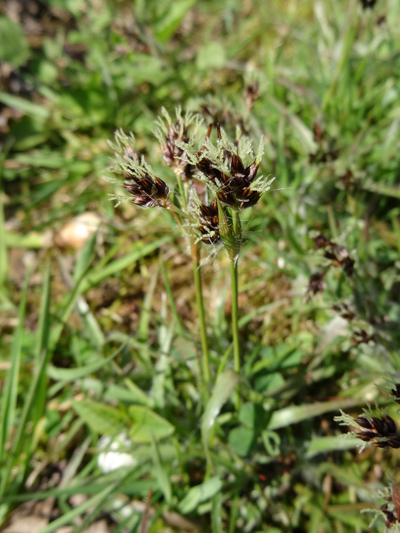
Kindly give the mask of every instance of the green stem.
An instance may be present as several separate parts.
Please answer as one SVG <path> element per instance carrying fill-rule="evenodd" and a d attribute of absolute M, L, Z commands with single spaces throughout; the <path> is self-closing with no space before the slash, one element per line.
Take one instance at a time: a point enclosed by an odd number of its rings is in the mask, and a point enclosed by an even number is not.
<path fill-rule="evenodd" d="M 193 275 L 195 283 L 196 301 L 200 325 L 200 333 L 202 349 L 203 375 L 205 383 L 210 383 L 210 368 L 206 326 L 202 285 L 200 266 L 199 244 L 195 242 L 195 238 L 188 231 L 193 265 Z M 176 173 L 177 180 L 181 198 L 182 205 L 185 211 L 182 211 L 175 207 L 175 211 L 179 211 L 181 215 L 189 219 L 196 220 L 186 213 L 187 209 L 187 201 L 186 192 L 180 174 Z M 203 394 L 204 400 L 207 396 Z"/>
<path fill-rule="evenodd" d="M 185 191 L 183 182 L 180 174 L 177 172 L 176 174 L 179 190 L 181 198 L 181 204 L 184 208 L 185 212 L 187 211 L 187 204 L 186 193 Z"/>
<path fill-rule="evenodd" d="M 232 329 L 233 339 L 234 361 L 234 369 L 238 374 L 240 371 L 240 350 L 239 335 L 238 312 L 238 271 L 239 251 L 241 236 L 241 228 L 239 216 L 237 210 L 231 210 L 233 230 L 237 244 L 237 254 L 235 257 L 231 257 L 231 281 L 232 303 Z"/>
<path fill-rule="evenodd" d="M 238 374 L 240 371 L 240 349 L 239 336 L 238 313 L 238 258 L 230 261 L 231 271 L 231 280 L 232 302 L 232 330 L 233 338 L 234 360 L 234 369 Z"/>
<path fill-rule="evenodd" d="M 193 274 L 195 283 L 196 299 L 200 325 L 200 331 L 203 360 L 203 369 L 204 379 L 206 383 L 210 383 L 210 368 L 208 346 L 204 307 L 200 267 L 199 246 L 193 242 L 193 238 L 191 238 L 191 247 L 193 263 Z"/>

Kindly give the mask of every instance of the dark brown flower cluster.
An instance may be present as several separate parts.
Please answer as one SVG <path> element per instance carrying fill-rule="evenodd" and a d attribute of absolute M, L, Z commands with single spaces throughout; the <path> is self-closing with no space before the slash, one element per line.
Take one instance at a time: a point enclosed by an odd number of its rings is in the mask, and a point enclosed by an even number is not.
<path fill-rule="evenodd" d="M 224 149 L 223 154 L 224 160 L 220 163 L 228 170 L 225 172 L 216 167 L 216 164 L 207 157 L 206 150 L 200 150 L 197 155 L 198 161 L 195 167 L 206 176 L 218 189 L 217 196 L 221 203 L 227 206 L 240 210 L 252 207 L 260 200 L 261 192 L 253 190 L 250 187 L 256 176 L 260 164 L 255 161 L 245 167 L 242 160 L 238 154 L 228 149 Z M 217 138 L 221 139 L 220 127 L 217 123 Z M 207 139 L 211 133 L 212 125 L 210 125 L 207 134 Z"/>
<path fill-rule="evenodd" d="M 307 295 L 313 294 L 314 295 L 320 292 L 322 293 L 325 287 L 324 281 L 324 277 L 326 273 L 327 272 L 316 272 L 311 275 L 309 281 L 307 289 Z"/>
<path fill-rule="evenodd" d="M 352 276 L 354 272 L 354 260 L 350 258 L 348 251 L 345 247 L 335 244 L 323 234 L 320 234 L 314 238 L 314 250 L 325 249 L 324 257 L 330 261 L 330 263 L 324 272 L 317 272 L 312 274 L 309 280 L 307 294 L 315 294 L 324 290 L 324 277 L 328 270 L 332 266 L 340 266 L 348 276 Z"/>
<path fill-rule="evenodd" d="M 346 303 L 342 302 L 343 303 L 336 304 L 332 306 L 332 309 L 338 313 L 341 317 L 347 320 L 351 321 L 356 317 L 355 313 L 351 311 L 349 307 Z"/>
<path fill-rule="evenodd" d="M 386 415 L 380 418 L 378 417 L 372 417 L 362 416 L 355 419 L 355 422 L 362 428 L 357 433 L 357 437 L 364 441 L 372 444 L 373 446 L 381 448 L 400 448 L 400 435 L 398 434 L 397 427 L 393 419 L 390 416 Z"/>
<path fill-rule="evenodd" d="M 152 177 L 144 168 L 140 166 L 140 157 L 132 148 L 128 148 L 123 158 L 127 161 L 131 160 L 135 165 L 135 171 L 125 171 L 123 175 L 125 179 L 124 183 L 122 184 L 125 189 L 133 195 L 132 202 L 139 206 L 149 208 L 159 206 L 167 207 L 168 202 L 169 188 L 164 181 L 157 177 Z"/>
<path fill-rule="evenodd" d="M 332 266 L 341 266 L 343 270 L 348 276 L 352 276 L 354 272 L 354 260 L 350 258 L 348 250 L 343 246 L 338 245 L 333 242 L 327 238 L 324 234 L 320 234 L 314 238 L 314 249 L 325 249 L 324 257 L 331 261 Z"/>
<path fill-rule="evenodd" d="M 375 341 L 375 336 L 372 334 L 368 334 L 366 330 L 362 329 L 360 329 L 355 331 L 352 338 L 352 342 L 357 345 L 363 344 L 367 344 L 372 341 Z"/>
<path fill-rule="evenodd" d="M 258 99 L 259 95 L 259 86 L 258 82 L 255 80 L 250 84 L 245 85 L 244 97 L 246 104 L 247 109 L 250 111 L 252 108 L 256 100 Z"/>
<path fill-rule="evenodd" d="M 199 206 L 200 215 L 199 218 L 199 230 L 204 237 L 200 240 L 206 244 L 215 244 L 220 241 L 219 226 L 219 221 L 217 200 L 215 198 L 209 206 L 201 203 Z"/>
<path fill-rule="evenodd" d="M 396 383 L 394 387 L 391 391 L 393 398 L 396 403 L 400 404 L 400 384 L 398 383 Z"/>
<path fill-rule="evenodd" d="M 386 498 L 391 504 L 391 508 L 389 508 L 389 504 L 387 503 L 381 506 L 380 509 L 385 516 L 386 527 L 389 528 L 400 522 L 400 485 L 397 484 L 392 487 L 392 495 Z"/>
<path fill-rule="evenodd" d="M 149 208 L 159 206 L 166 207 L 168 203 L 169 188 L 164 181 L 157 177 L 152 178 L 146 173 L 141 179 L 134 176 L 129 176 L 123 184 L 124 188 L 133 195 L 132 202 L 139 206 Z"/>
<path fill-rule="evenodd" d="M 358 328 L 353 330 L 352 342 L 356 345 L 367 344 L 372 341 L 375 341 L 375 334 L 369 334 L 366 330 L 361 328 Z M 354 312 L 350 310 L 349 306 L 346 303 L 342 302 L 341 303 L 333 305 L 332 308 L 335 311 L 343 318 L 351 322 L 357 317 Z"/>
<path fill-rule="evenodd" d="M 165 136 L 165 143 L 161 146 L 164 162 L 172 169 L 179 172 L 183 180 L 192 180 L 195 167 L 187 161 L 187 154 L 177 143 L 189 143 L 188 130 L 188 124 L 183 124 L 181 120 L 177 119 L 175 124 L 169 124 L 167 133 Z"/>

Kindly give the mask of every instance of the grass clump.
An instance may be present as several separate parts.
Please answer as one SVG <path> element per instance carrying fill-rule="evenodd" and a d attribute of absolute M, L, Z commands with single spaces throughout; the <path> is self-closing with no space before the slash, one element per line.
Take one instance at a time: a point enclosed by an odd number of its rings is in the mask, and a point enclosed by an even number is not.
<path fill-rule="evenodd" d="M 68 526 L 80 532 L 99 523 L 110 531 L 367 531 L 371 518 L 360 512 L 368 508 L 379 511 L 372 532 L 397 523 L 398 449 L 386 444 L 397 444 L 397 403 L 390 401 L 387 384 L 397 383 L 399 330 L 398 89 L 399 14 L 395 2 L 332 1 L 275 3 L 207 2 L 87 2 L 84 11 L 78 3 L 52 0 L 45 5 L 32 0 L 32 9 L 15 12 L 6 1 L 0 25 L 14 41 L 1 56 L 0 129 L 7 136 L 1 156 L 0 237 L 0 369 L 2 376 L 0 471 L 0 516 L 5 526 L 19 524 L 28 515 L 42 518 L 42 533 Z M 342 410 L 359 428 L 345 440 L 335 416 Z M 99 179 L 110 161 L 107 141 L 115 132 L 113 169 L 108 174 L 116 189 Z M 83 236 L 81 241 L 65 239 L 66 225 Z"/>

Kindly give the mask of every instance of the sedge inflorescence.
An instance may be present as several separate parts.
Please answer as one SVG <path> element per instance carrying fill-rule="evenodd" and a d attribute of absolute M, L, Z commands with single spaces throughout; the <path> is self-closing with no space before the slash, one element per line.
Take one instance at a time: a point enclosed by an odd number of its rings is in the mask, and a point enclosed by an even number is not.
<path fill-rule="evenodd" d="M 182 228 L 199 242 L 210 245 L 221 243 L 227 248 L 238 250 L 241 239 L 240 225 L 232 226 L 230 212 L 239 212 L 252 207 L 259 201 L 263 193 L 269 190 L 273 179 L 257 175 L 263 155 L 263 140 L 260 141 L 257 153 L 254 153 L 251 141 L 237 129 L 235 141 L 231 142 L 219 124 L 209 124 L 206 134 L 201 115 L 190 113 L 182 114 L 181 109 L 177 109 L 174 121 L 164 108 L 156 124 L 155 134 L 160 143 L 163 162 L 175 173 L 176 182 L 174 186 L 168 186 L 166 182 L 156 175 L 150 165 L 137 152 L 133 134 L 127 135 L 120 129 L 115 134 L 115 141 L 109 144 L 115 153 L 111 170 L 116 177 L 105 177 L 109 181 L 117 182 L 130 193 L 130 197 L 112 196 L 118 203 L 129 199 L 136 205 L 148 208 L 161 207 L 170 210 L 180 222 Z M 216 132 L 216 138 L 212 140 L 213 127 Z"/>
<path fill-rule="evenodd" d="M 372 413 L 371 409 L 364 411 L 361 415 L 355 418 L 341 411 L 341 415 L 334 419 L 341 424 L 353 428 L 347 435 L 355 436 L 365 443 L 363 447 L 367 444 L 376 447 L 385 449 L 389 448 L 400 449 L 400 434 L 396 423 L 390 416 L 380 411 L 378 415 Z M 400 384 L 396 383 L 389 393 L 392 398 L 396 403 L 400 403 Z"/>

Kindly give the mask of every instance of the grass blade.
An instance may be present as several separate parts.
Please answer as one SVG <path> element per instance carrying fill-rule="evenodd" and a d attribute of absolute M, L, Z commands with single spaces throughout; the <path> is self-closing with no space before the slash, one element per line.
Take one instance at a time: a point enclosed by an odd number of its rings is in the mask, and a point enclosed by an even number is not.
<path fill-rule="evenodd" d="M 29 284 L 30 273 L 29 271 L 26 277 L 18 314 L 18 324 L 14 334 L 11 349 L 11 367 L 5 383 L 2 399 L 1 424 L 0 429 L 0 467 L 4 466 L 6 444 L 8 440 L 11 427 L 15 426 L 17 393 L 18 385 L 23 330 L 28 288 Z M 0 494 L 3 495 L 9 480 L 10 469 L 2 472 L 0 490 Z"/>

